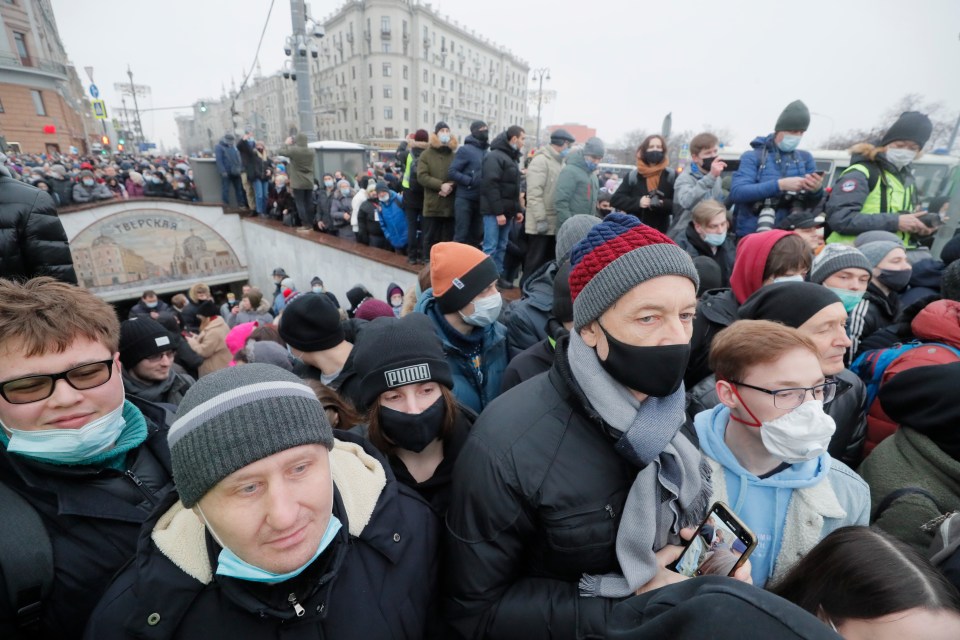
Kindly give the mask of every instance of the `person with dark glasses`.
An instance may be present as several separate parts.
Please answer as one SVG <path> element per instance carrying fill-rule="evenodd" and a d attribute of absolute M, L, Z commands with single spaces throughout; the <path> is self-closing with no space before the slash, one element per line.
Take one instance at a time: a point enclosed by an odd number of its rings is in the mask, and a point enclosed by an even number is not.
<path fill-rule="evenodd" d="M 6 551 L 0 555 L 0 570 L 7 588 L 0 588 L 0 638 L 39 637 L 79 638 L 92 610 L 111 577 L 133 556 L 140 526 L 173 487 L 163 408 L 133 397 L 126 399 L 119 357 L 119 323 L 112 307 L 85 289 L 43 277 L 22 283 L 0 278 L 0 510 L 4 521 L 18 525 L 4 530 Z"/>

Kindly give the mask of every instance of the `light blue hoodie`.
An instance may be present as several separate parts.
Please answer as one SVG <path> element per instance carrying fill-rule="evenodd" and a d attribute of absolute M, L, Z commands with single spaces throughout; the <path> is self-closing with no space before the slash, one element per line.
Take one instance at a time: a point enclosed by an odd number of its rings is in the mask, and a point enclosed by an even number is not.
<path fill-rule="evenodd" d="M 712 409 L 697 414 L 694 423 L 703 453 L 717 462 L 724 468 L 724 479 L 730 507 L 757 536 L 758 545 L 750 557 L 753 584 L 762 588 L 773 574 L 784 536 L 784 525 L 793 490 L 812 486 L 826 480 L 832 464 L 838 464 L 826 453 L 812 460 L 795 464 L 763 480 L 742 467 L 724 441 L 730 409 L 721 403 Z M 713 483 L 720 481 L 714 476 Z"/>

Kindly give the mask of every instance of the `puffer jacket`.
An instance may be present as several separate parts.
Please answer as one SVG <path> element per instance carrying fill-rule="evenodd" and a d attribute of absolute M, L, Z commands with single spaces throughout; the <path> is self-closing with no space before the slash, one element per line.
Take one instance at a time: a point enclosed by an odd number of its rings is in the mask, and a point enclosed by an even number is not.
<path fill-rule="evenodd" d="M 295 138 L 293 145 L 281 147 L 276 153 L 288 157 L 290 161 L 287 167 L 287 173 L 290 179 L 290 188 L 301 190 L 312 190 L 314 186 L 314 168 L 315 152 L 308 147 L 308 140 L 305 134 L 299 133 Z"/>
<path fill-rule="evenodd" d="M 829 455 L 854 469 L 861 462 L 867 433 L 866 385 L 858 376 L 848 369 L 844 369 L 834 377 L 838 383 L 836 395 L 832 401 L 823 408 L 825 412 L 835 420 L 836 429 L 828 448 Z M 715 407 L 719 402 L 715 387 L 716 379 L 714 375 L 710 375 L 691 388 L 687 393 L 687 413 L 692 420 L 697 414 Z"/>
<path fill-rule="evenodd" d="M 557 216 L 555 199 L 557 182 L 563 166 L 563 157 L 552 145 L 548 144 L 541 147 L 536 153 L 527 168 L 526 181 L 526 205 L 525 230 L 528 235 L 537 234 L 537 225 L 542 221 L 547 222 L 547 230 L 544 235 L 554 236 L 559 226 Z"/>
<path fill-rule="evenodd" d="M 478 414 L 499 395 L 502 384 L 502 376 L 508 362 L 506 328 L 499 321 L 483 329 L 478 328 L 469 336 L 463 336 L 447 322 L 438 308 L 432 290 L 427 289 L 414 310 L 425 314 L 432 322 L 438 336 L 441 340 L 444 352 L 452 369 L 454 385 L 452 392 L 459 402 Z"/>
<path fill-rule="evenodd" d="M 0 575 L 0 636 L 6 640 L 75 639 L 81 637 L 87 619 L 115 573 L 134 555 L 141 526 L 148 521 L 153 511 L 173 489 L 173 485 L 164 409 L 128 395 L 124 415 L 130 423 L 129 406 L 146 420 L 147 437 L 143 444 L 129 452 L 120 468 L 53 465 L 6 453 L 6 447 L 0 447 L 0 482 L 20 495 L 36 510 L 49 536 L 53 551 L 53 584 L 51 594 L 43 601 L 40 632 L 22 633 L 14 627 L 15 604 L 6 592 L 6 582 Z"/>
<path fill-rule="evenodd" d="M 557 227 L 562 226 L 565 221 L 574 215 L 581 214 L 596 215 L 596 207 L 599 194 L 599 185 L 597 176 L 595 171 L 588 171 L 582 149 L 576 149 L 567 156 L 566 162 L 557 179 L 555 194 L 555 205 L 557 216 Z"/>
<path fill-rule="evenodd" d="M 480 200 L 480 192 L 483 163 L 490 145 L 486 142 L 481 142 L 472 135 L 468 135 L 464 140 L 464 144 L 458 149 L 448 171 L 448 179 L 457 183 L 456 197 L 467 201 L 476 202 Z"/>
<path fill-rule="evenodd" d="M 729 198 L 736 206 L 735 233 L 738 238 L 756 232 L 759 212 L 754 206 L 769 198 L 776 209 L 776 223 L 790 214 L 790 206 L 777 184 L 780 178 L 804 176 L 817 170 L 813 157 L 808 151 L 798 150 L 788 153 L 781 152 L 774 142 L 775 133 L 753 139 L 750 144 L 752 148 L 741 156 L 740 167 L 732 176 Z M 798 194 L 793 203 L 806 207 L 813 207 L 823 196 L 823 188 L 814 192 Z"/>
<path fill-rule="evenodd" d="M 224 136 L 218 143 L 215 149 L 215 157 L 217 168 L 221 175 L 226 174 L 229 176 L 238 176 L 242 173 L 243 165 L 242 160 L 234 139 L 233 141 Z"/>
<path fill-rule="evenodd" d="M 276 638 L 365 640 L 378 638 L 417 639 L 428 637 L 434 614 L 438 532 L 438 521 L 428 505 L 411 490 L 398 482 L 382 455 L 358 435 L 337 431 L 330 462 L 334 483 L 333 513 L 343 525 L 326 551 L 298 577 L 276 585 L 260 585 L 214 574 L 220 548 L 194 511 L 185 509 L 174 492 L 155 512 L 152 521 L 143 528 L 134 560 L 118 575 L 92 615 L 85 636 L 90 640 L 123 639 L 127 638 L 229 640 Z"/>
<path fill-rule="evenodd" d="M 41 190 L 9 177 L 0 177 L 0 278 L 25 280 L 38 276 L 50 276 L 65 282 L 78 284 L 65 231 L 57 215 L 53 199 Z"/>
<path fill-rule="evenodd" d="M 486 216 L 506 216 L 508 220 L 521 211 L 519 198 L 520 194 L 520 173 L 518 164 L 520 153 L 510 146 L 505 133 L 501 133 L 492 141 L 490 151 L 483 160 L 482 177 L 480 189 L 480 213 Z"/>
<path fill-rule="evenodd" d="M 552 308 L 554 294 L 553 285 L 558 268 L 556 261 L 550 261 L 531 274 L 522 287 L 522 298 L 509 306 L 501 319 L 506 327 L 508 351 L 510 359 L 547 337 L 546 329 Z"/>
<path fill-rule="evenodd" d="M 574 379 L 567 360 L 567 338 L 558 343 L 554 367 L 545 375 L 537 376 L 506 392 L 485 411 L 476 422 L 454 470 L 453 492 L 447 516 L 445 575 L 448 621 L 463 638 L 579 639 L 605 637 L 607 621 L 616 600 L 580 597 L 577 583 L 583 574 L 620 573 L 616 552 L 616 535 L 626 498 L 638 470 L 615 450 L 616 432 L 604 423 Z"/>
<path fill-rule="evenodd" d="M 417 163 L 416 174 L 417 180 L 424 192 L 423 217 L 440 217 L 449 218 L 453 217 L 453 209 L 456 190 L 444 198 L 439 195 L 440 188 L 446 182 L 453 182 L 448 178 L 449 169 L 453 161 L 458 145 L 457 138 L 453 135 L 447 144 L 442 144 L 436 134 L 430 134 L 430 147 L 422 152 Z"/>

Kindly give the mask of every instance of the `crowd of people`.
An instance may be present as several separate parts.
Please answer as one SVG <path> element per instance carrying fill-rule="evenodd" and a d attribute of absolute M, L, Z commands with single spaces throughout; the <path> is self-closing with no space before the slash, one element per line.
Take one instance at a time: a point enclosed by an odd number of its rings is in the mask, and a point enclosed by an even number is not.
<path fill-rule="evenodd" d="M 561 129 L 521 167 L 526 132 L 514 125 L 488 141 L 487 125 L 476 121 L 461 146 L 446 124 L 412 134 L 400 171 L 356 192 L 350 178 L 332 175 L 315 185 L 296 136 L 285 149 L 283 216 L 306 232 L 338 233 L 424 263 L 414 284 L 390 284 L 379 298 L 360 282 L 340 300 L 319 275 L 272 269 L 273 292 L 246 285 L 234 292 L 199 283 L 166 299 L 146 290 L 122 321 L 114 308 L 77 284 L 48 197 L 21 181 L 0 176 L 0 269 L 0 532 L 0 636 L 15 638 L 264 638 L 285 635 L 309 638 L 928 638 L 960 638 L 960 453 L 951 388 L 960 383 L 960 239 L 951 240 L 935 259 L 927 241 L 949 212 L 946 202 L 920 202 L 909 165 L 930 138 L 930 122 L 923 114 L 904 113 L 880 140 L 866 142 L 830 190 L 799 143 L 810 120 L 804 103 L 786 106 L 771 134 L 757 138 L 726 185 L 716 137 L 703 132 L 691 142 L 692 161 L 679 176 L 670 168 L 666 140 L 653 135 L 638 146 L 636 171 L 600 186 L 601 140 L 578 144 Z M 740 520 L 754 540 L 745 563 L 728 550 L 699 567 L 717 573 L 689 578 L 674 569 L 688 542 L 706 533 L 716 502 Z M 270 209 L 271 191 L 226 169 L 223 195 Z M 264 154 L 250 133 L 223 142 L 225 163 Z M 50 226 L 39 246 L 23 231 L 32 215 Z M 501 293 L 521 278 L 521 298 L 508 304 Z"/>

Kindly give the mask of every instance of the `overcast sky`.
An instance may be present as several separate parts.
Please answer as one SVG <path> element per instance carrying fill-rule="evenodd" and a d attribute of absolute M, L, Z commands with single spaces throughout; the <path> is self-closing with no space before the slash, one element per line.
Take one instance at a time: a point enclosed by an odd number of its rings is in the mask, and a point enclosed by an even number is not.
<path fill-rule="evenodd" d="M 691 0 L 650 2 L 646 0 L 486 0 L 482 3 L 434 0 L 434 7 L 512 50 L 533 68 L 549 66 L 552 80 L 544 86 L 556 91 L 556 101 L 544 107 L 544 124 L 578 122 L 595 127 L 609 145 L 637 127 L 658 131 L 664 115 L 672 110 L 674 131 L 722 126 L 733 132 L 732 146 L 743 147 L 756 135 L 770 132 L 782 107 L 799 97 L 815 112 L 804 146 L 811 148 L 835 131 L 870 126 L 905 93 L 914 92 L 943 103 L 949 113 L 960 113 L 960 0 L 807 0 L 792 2 L 761 0 Z M 83 67 L 90 66 L 108 108 L 121 105 L 113 83 L 127 80 L 128 63 L 137 83 L 151 86 L 152 97 L 141 101 L 140 108 L 188 105 L 201 98 L 216 98 L 250 67 L 271 0 L 125 0 L 121 3 L 99 4 L 84 0 L 52 0 L 57 22 L 69 55 L 86 83 Z M 291 29 L 289 0 L 276 0 L 259 58 L 265 75 L 281 68 L 283 40 Z M 145 133 L 169 145 L 177 145 L 174 110 L 144 115 Z M 313 1 L 312 14 L 321 20 L 343 3 Z"/>

